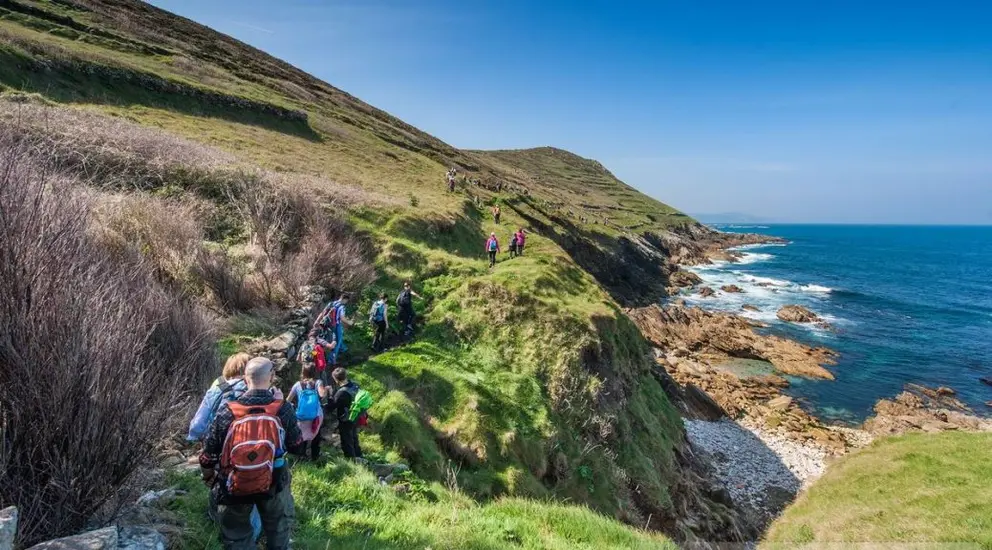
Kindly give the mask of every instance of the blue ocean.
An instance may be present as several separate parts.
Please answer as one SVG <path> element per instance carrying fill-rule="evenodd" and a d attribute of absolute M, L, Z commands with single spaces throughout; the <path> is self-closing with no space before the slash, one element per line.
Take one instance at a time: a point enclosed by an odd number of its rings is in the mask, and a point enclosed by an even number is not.
<path fill-rule="evenodd" d="M 992 400 L 992 387 L 979 382 L 980 377 L 992 377 L 992 227 L 796 225 L 715 226 L 722 231 L 751 232 L 783 237 L 789 244 L 745 247 L 741 261 L 692 268 L 718 293 L 713 298 L 687 297 L 688 302 L 708 309 L 734 312 L 769 324 L 768 331 L 810 344 L 828 347 L 840 353 L 837 365 L 829 367 L 837 378 L 833 381 L 792 379 L 791 394 L 819 416 L 836 421 L 859 422 L 869 415 L 877 399 L 898 394 L 906 383 L 950 387 L 980 415 L 992 414 L 986 402 Z M 782 323 L 775 316 L 777 309 L 786 304 L 803 304 L 832 324 L 832 329 Z M 736 283 L 745 293 L 722 293 L 719 286 Z M 743 303 L 759 307 L 759 312 L 742 311 Z"/>

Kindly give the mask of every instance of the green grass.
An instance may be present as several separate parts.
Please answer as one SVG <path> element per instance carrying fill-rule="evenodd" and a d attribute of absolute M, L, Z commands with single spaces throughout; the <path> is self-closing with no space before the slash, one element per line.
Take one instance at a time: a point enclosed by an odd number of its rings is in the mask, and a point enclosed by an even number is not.
<path fill-rule="evenodd" d="M 408 475 L 401 484 L 408 492 L 401 493 L 390 487 L 380 485 L 370 472 L 339 459 L 321 465 L 301 464 L 294 467 L 293 491 L 297 512 L 297 528 L 294 534 L 294 547 L 306 549 L 367 549 L 421 550 L 425 548 L 481 550 L 512 548 L 565 550 L 582 549 L 675 549 L 675 545 L 663 536 L 631 529 L 582 507 L 518 498 L 508 498 L 480 504 L 460 492 Z M 171 505 L 182 517 L 190 518 L 179 546 L 191 549 L 219 549 L 217 528 L 206 518 L 207 491 L 194 475 L 173 474 L 170 482 L 190 492 Z"/>
<path fill-rule="evenodd" d="M 766 537 L 765 548 L 775 548 L 801 543 L 849 543 L 872 542 L 903 543 L 971 543 L 986 550 L 992 548 L 992 434 L 950 432 L 936 435 L 914 434 L 877 441 L 868 448 L 844 458 L 834 465 L 773 524 Z"/>

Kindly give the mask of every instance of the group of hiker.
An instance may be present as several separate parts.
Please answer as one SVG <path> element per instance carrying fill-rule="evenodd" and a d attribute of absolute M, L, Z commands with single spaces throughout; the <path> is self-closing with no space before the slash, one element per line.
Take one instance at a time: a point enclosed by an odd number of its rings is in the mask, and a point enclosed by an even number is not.
<path fill-rule="evenodd" d="M 526 233 L 523 228 L 520 228 L 512 234 L 509 246 L 509 253 L 511 258 L 523 255 L 526 239 Z M 492 232 L 486 242 L 485 249 L 489 257 L 489 267 L 491 268 L 495 266 L 498 253 L 502 251 L 499 241 L 495 232 Z"/>
<path fill-rule="evenodd" d="M 199 459 L 203 481 L 210 487 L 210 516 L 218 523 L 225 548 L 253 548 L 264 530 L 269 549 L 288 549 L 290 531 L 295 515 L 290 491 L 291 475 L 286 462 L 287 453 L 315 461 L 320 457 L 321 431 L 328 417 L 335 424 L 342 454 L 347 458 L 364 463 L 358 432 L 368 421 L 367 412 L 372 403 L 372 396 L 349 379 L 347 370 L 337 365 L 341 353 L 346 351 L 344 327 L 353 325 L 347 315 L 348 294 L 343 294 L 320 311 L 297 357 L 301 374 L 286 396 L 275 384 L 275 368 L 271 359 L 239 353 L 228 358 L 221 373 L 206 392 L 190 424 L 187 440 L 202 442 L 203 446 Z M 383 350 L 388 321 L 388 307 L 385 294 L 380 294 L 369 311 L 369 320 L 374 329 L 373 350 Z M 415 317 L 413 299 L 420 297 L 406 281 L 396 300 L 404 336 L 412 336 Z"/>

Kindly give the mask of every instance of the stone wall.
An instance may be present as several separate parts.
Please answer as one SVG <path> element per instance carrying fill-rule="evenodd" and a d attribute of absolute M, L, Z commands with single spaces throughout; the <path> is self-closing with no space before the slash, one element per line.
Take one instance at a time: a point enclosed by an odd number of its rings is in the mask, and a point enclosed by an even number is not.
<path fill-rule="evenodd" d="M 326 304 L 332 293 L 319 286 L 313 286 L 305 289 L 304 294 L 305 298 L 291 311 L 288 319 L 279 335 L 272 339 L 262 343 L 252 349 L 253 353 L 264 355 L 270 358 L 275 365 L 277 373 L 281 376 L 286 375 L 287 368 L 294 364 L 299 350 L 306 338 L 307 333 Z M 292 373 L 293 377 L 298 373 Z"/>

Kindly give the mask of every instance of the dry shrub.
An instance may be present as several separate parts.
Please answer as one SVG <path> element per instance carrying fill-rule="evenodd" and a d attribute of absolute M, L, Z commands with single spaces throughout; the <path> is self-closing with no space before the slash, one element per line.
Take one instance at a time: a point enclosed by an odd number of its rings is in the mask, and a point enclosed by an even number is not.
<path fill-rule="evenodd" d="M 301 297 L 301 290 L 304 286 L 317 283 L 343 290 L 359 290 L 376 278 L 371 260 L 370 245 L 354 231 L 348 223 L 319 206 L 317 198 L 297 190 L 270 186 L 264 179 L 257 177 L 246 177 L 228 188 L 229 200 L 241 218 L 248 232 L 255 266 L 251 279 L 258 291 L 271 305 L 278 304 L 288 305 Z"/>
<path fill-rule="evenodd" d="M 146 194 L 133 193 L 102 196 L 97 211 L 96 228 L 106 245 L 126 255 L 141 255 L 150 261 L 160 279 L 165 282 L 183 284 L 187 282 L 201 248 L 204 234 L 203 220 L 211 207 L 203 202 L 190 199 L 165 199 Z"/>
<path fill-rule="evenodd" d="M 21 513 L 19 542 L 27 546 L 44 539 L 77 532 L 128 483 L 161 442 L 186 421 L 191 392 L 199 390 L 216 367 L 215 346 L 207 321 L 195 308 L 157 281 L 149 263 L 112 253 L 89 232 L 91 204 L 75 190 L 73 181 L 49 175 L 28 160 L 29 151 L 0 129 L 0 449 L 0 506 L 17 505 Z"/>
<path fill-rule="evenodd" d="M 246 312 L 251 311 L 264 303 L 254 286 L 249 283 L 249 271 L 248 267 L 232 258 L 228 251 L 220 249 L 209 250 L 204 248 L 199 251 L 191 271 L 193 278 L 201 282 L 209 292 L 213 304 L 223 312 L 227 313 Z"/>
<path fill-rule="evenodd" d="M 47 166 L 70 173 L 88 184 L 115 189 L 156 189 L 171 185 L 183 188 L 192 188 L 208 196 L 223 178 L 223 168 L 237 163 L 234 156 L 221 150 L 179 138 L 164 131 L 145 127 L 120 119 L 72 108 L 0 101 L 0 120 L 13 136 L 26 142 L 44 155 L 33 155 L 43 159 Z"/>

